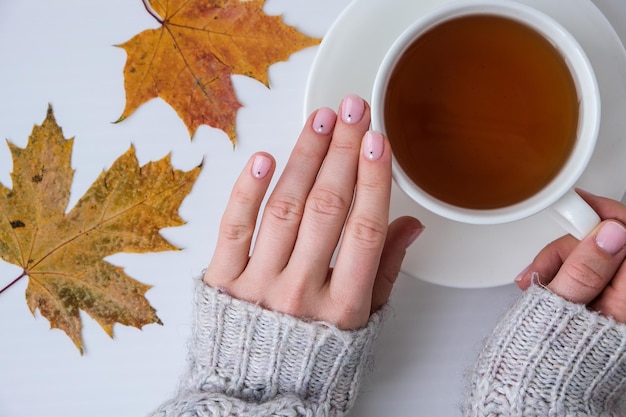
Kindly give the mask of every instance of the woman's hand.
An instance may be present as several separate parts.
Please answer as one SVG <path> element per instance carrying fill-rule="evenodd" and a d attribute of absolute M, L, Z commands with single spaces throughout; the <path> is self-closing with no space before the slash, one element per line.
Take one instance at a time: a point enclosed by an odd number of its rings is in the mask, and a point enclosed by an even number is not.
<path fill-rule="evenodd" d="M 530 265 L 516 279 L 520 288 L 525 289 L 533 283 L 545 285 L 553 292 L 572 302 L 586 304 L 592 309 L 626 324 L 626 266 L 624 262 L 626 255 L 626 206 L 616 201 L 596 196 L 580 190 L 580 195 L 591 205 L 604 221 L 580 242 L 570 235 L 557 239 L 542 250 Z"/>
<path fill-rule="evenodd" d="M 270 155 L 263 153 L 253 155 L 235 185 L 222 220 L 214 256 L 203 278 L 208 285 L 223 288 L 233 297 L 260 304 L 266 308 L 299 317 L 330 322 L 344 329 L 355 329 L 365 325 L 371 313 L 381 307 L 387 300 L 399 271 L 406 249 L 424 228 L 419 221 L 410 217 L 403 217 L 388 225 L 391 184 L 391 150 L 387 139 L 379 133 L 367 130 L 370 122 L 369 105 L 359 97 L 350 94 L 341 103 L 338 114 L 327 108 L 319 109 L 309 117 L 281 177 L 267 201 L 252 252 L 251 248 L 259 211 L 276 164 Z M 336 257 L 334 268 L 328 267 L 335 253 Z"/>

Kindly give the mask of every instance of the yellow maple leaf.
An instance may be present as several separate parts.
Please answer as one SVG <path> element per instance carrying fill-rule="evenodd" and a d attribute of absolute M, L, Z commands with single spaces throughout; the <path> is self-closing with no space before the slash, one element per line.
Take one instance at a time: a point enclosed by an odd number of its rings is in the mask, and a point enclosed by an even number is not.
<path fill-rule="evenodd" d="M 279 16 L 268 16 L 263 13 L 264 0 L 143 0 L 147 10 L 161 24 L 161 28 L 146 30 L 119 46 L 125 50 L 128 56 L 124 70 L 126 98 L 126 105 L 119 122 L 131 114 L 143 103 L 153 98 L 160 97 L 173 107 L 186 126 L 192 138 L 199 125 L 205 124 L 223 130 L 235 145 L 235 115 L 241 106 L 236 97 L 231 81 L 232 73 L 252 77 L 269 86 L 267 70 L 272 63 L 286 60 L 293 52 L 319 43 L 320 39 L 307 37 L 291 27 L 284 24 Z"/>
<path fill-rule="evenodd" d="M 168 158 L 139 167 L 132 147 L 101 174 L 71 210 L 66 214 L 73 174 L 70 163 L 73 139 L 65 139 L 50 107 L 42 126 L 35 126 L 24 150 L 8 142 L 13 159 L 12 190 L 0 184 L 0 258 L 23 268 L 22 277 L 28 276 L 26 299 L 31 312 L 37 310 L 50 321 L 51 327 L 63 330 L 82 353 L 81 322 L 79 310 L 87 312 L 112 337 L 114 323 L 138 327 L 152 323 L 160 323 L 155 310 L 143 295 L 150 287 L 131 278 L 121 269 L 103 260 L 106 256 L 121 252 L 143 253 L 178 249 L 158 234 L 161 228 L 185 224 L 177 212 L 181 202 L 190 191 L 200 171 L 200 166 L 188 172 L 173 170 Z"/>

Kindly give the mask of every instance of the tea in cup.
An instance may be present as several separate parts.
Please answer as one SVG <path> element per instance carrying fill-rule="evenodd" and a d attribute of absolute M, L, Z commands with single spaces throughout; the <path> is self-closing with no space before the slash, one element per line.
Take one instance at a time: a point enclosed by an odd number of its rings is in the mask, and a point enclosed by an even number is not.
<path fill-rule="evenodd" d="M 418 19 L 392 45 L 378 70 L 372 93 L 372 125 L 389 137 L 393 151 L 393 175 L 397 185 L 415 201 L 432 212 L 452 220 L 477 224 L 494 224 L 519 220 L 535 214 L 549 207 L 566 230 L 579 238 L 591 231 L 600 220 L 596 213 L 572 190 L 593 155 L 600 124 L 600 96 L 593 69 L 583 50 L 571 34 L 552 18 L 532 7 L 513 1 L 467 0 L 450 3 Z"/>

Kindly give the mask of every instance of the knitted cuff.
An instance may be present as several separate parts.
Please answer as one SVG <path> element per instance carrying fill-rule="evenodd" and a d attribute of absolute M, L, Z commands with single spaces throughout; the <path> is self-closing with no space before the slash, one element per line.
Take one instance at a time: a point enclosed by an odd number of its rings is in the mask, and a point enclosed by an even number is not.
<path fill-rule="evenodd" d="M 354 331 L 343 331 L 327 323 L 302 321 L 291 316 L 267 310 L 259 306 L 235 299 L 221 291 L 210 287 L 198 280 L 196 288 L 196 313 L 189 359 L 191 370 L 186 389 L 222 393 L 250 403 L 262 403 L 283 396 L 297 397 L 316 415 L 341 415 L 351 407 L 358 392 L 361 375 L 371 360 L 373 346 L 382 324 L 384 311 L 374 314 L 365 328 Z"/>
<path fill-rule="evenodd" d="M 611 319 L 589 311 L 585 306 L 571 303 L 541 287 L 535 286 L 527 290 L 500 321 L 487 341 L 478 359 L 469 381 L 469 395 L 464 404 L 464 416 L 483 416 L 616 416 L 625 414 L 619 408 L 618 402 L 624 396 L 626 388 L 626 326 Z"/>

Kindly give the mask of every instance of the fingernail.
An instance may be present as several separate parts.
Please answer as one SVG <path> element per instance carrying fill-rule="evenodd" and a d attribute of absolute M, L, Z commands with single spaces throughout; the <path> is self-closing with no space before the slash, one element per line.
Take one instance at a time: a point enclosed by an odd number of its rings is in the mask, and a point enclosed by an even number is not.
<path fill-rule="evenodd" d="M 526 268 L 515 277 L 514 282 L 519 282 L 523 280 L 528 274 L 530 270 L 531 266 L 532 265 L 528 265 Z"/>
<path fill-rule="evenodd" d="M 409 248 L 416 240 L 421 234 L 425 229 L 425 226 L 421 226 L 412 232 L 407 239 L 406 243 L 405 244 L 405 249 Z"/>
<path fill-rule="evenodd" d="M 260 179 L 264 178 L 268 173 L 272 165 L 271 159 L 264 155 L 260 154 L 256 155 L 253 161 L 251 170 L 252 174 L 255 178 Z"/>
<path fill-rule="evenodd" d="M 575 191 L 580 194 L 585 194 L 587 195 L 594 196 L 596 195 L 584 189 L 577 187 L 575 187 Z"/>
<path fill-rule="evenodd" d="M 614 255 L 621 251 L 626 245 L 626 229 L 621 224 L 611 221 L 604 224 L 596 236 L 595 241 L 599 248 L 610 254 Z"/>
<path fill-rule="evenodd" d="M 336 119 L 336 115 L 334 111 L 329 108 L 319 108 L 314 118 L 312 127 L 314 131 L 318 133 L 318 134 L 327 135 L 332 132 L 335 124 Z"/>
<path fill-rule="evenodd" d="M 363 152 L 365 157 L 370 160 L 378 160 L 382 156 L 384 149 L 384 139 L 381 133 L 374 131 L 366 131 L 364 138 Z"/>
<path fill-rule="evenodd" d="M 352 124 L 359 122 L 362 118 L 364 114 L 365 110 L 365 104 L 364 100 L 360 97 L 353 94 L 348 94 L 344 99 L 342 103 L 342 119 L 345 123 Z"/>

